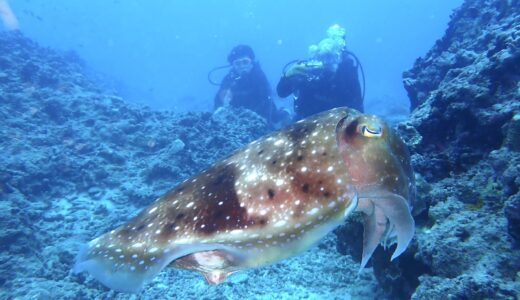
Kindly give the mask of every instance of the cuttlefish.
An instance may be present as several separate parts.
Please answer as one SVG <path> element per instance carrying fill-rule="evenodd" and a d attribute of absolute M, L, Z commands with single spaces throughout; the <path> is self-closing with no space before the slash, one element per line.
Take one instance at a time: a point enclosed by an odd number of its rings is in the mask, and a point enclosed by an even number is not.
<path fill-rule="evenodd" d="M 263 266 L 297 254 L 309 248 L 344 221 L 353 211 L 364 213 L 364 235 L 361 268 L 365 266 L 379 243 L 397 242 L 392 261 L 405 251 L 414 234 L 414 221 L 411 214 L 411 207 L 415 194 L 415 184 L 408 151 L 402 140 L 379 118 L 346 108 L 337 108 L 308 118 L 253 142 L 194 177 L 188 179 L 162 196 L 125 224 L 87 243 L 79 252 L 74 272 L 87 271 L 106 286 L 119 291 L 137 292 L 166 266 L 197 271 L 203 275 L 210 284 L 222 283 L 229 275 L 239 270 Z"/>

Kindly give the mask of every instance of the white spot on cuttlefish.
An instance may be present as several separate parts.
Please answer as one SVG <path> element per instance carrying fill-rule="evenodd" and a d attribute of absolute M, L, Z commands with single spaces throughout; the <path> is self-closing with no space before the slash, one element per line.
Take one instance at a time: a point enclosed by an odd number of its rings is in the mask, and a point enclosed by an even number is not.
<path fill-rule="evenodd" d="M 319 210 L 320 209 L 315 207 L 313 208 L 306 213 L 310 215 L 315 215 Z"/>

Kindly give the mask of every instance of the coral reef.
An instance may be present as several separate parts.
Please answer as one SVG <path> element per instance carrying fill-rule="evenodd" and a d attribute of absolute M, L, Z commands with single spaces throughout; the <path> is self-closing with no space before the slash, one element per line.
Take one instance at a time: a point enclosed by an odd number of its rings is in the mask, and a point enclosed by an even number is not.
<path fill-rule="evenodd" d="M 425 207 L 416 212 L 417 231 L 416 238 L 403 257 L 390 265 L 378 256 L 388 256 L 388 252 L 376 252 L 372 263 L 376 277 L 388 296 L 403 299 L 518 299 L 520 295 L 520 251 L 518 247 L 520 211 L 520 157 L 519 148 L 520 76 L 520 6 L 518 1 L 467 0 L 453 15 L 445 36 L 423 57 L 418 59 L 412 69 L 404 73 L 404 83 L 409 94 L 413 110 L 409 120 L 398 125 L 398 129 L 411 147 L 413 164 L 417 173 L 418 195 Z M 339 249 L 342 253 L 356 253 L 341 241 L 353 237 L 346 230 L 338 229 Z"/>
<path fill-rule="evenodd" d="M 413 112 L 411 122 L 424 139 L 415 147 L 419 154 L 428 155 L 428 159 L 416 161 L 416 170 L 430 179 L 448 176 L 450 172 L 462 172 L 487 155 L 490 151 L 499 147 L 505 142 L 509 144 L 518 143 L 518 121 L 512 122 L 514 116 L 520 109 L 519 93 L 520 85 L 518 79 L 520 72 L 520 39 L 518 35 L 520 23 L 520 6 L 517 1 L 499 1 L 467 0 L 453 15 L 446 33 L 424 57 L 418 59 L 412 69 L 404 73 L 404 83 L 409 95 Z M 436 167 L 431 168 L 431 160 L 437 161 Z M 503 127 L 509 124 L 509 131 L 504 132 Z M 506 142 L 503 135 L 509 136 Z"/>

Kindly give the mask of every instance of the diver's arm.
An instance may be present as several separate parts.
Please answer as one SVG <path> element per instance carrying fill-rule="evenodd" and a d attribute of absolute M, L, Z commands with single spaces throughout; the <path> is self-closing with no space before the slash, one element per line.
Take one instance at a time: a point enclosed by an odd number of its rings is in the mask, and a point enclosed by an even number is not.
<path fill-rule="evenodd" d="M 219 107 L 223 106 L 223 101 L 221 96 L 222 92 L 222 91 L 220 88 L 216 94 L 215 93 L 214 100 L 214 105 L 213 109 L 214 111 L 218 109 Z"/>
<path fill-rule="evenodd" d="M 293 78 L 289 78 L 283 75 L 277 85 L 277 93 L 279 97 L 283 98 L 287 97 L 294 92 L 295 87 Z"/>
<path fill-rule="evenodd" d="M 262 99 L 266 99 L 271 98 L 272 94 L 272 91 L 271 86 L 267 77 L 260 67 L 259 65 L 255 71 L 256 73 L 257 71 L 257 83 L 258 93 Z"/>
<path fill-rule="evenodd" d="M 232 76 L 229 74 L 227 74 L 222 81 L 221 85 L 220 85 L 219 89 L 215 95 L 214 100 L 214 110 L 216 110 L 224 105 L 224 99 L 229 92 L 231 85 L 232 80 L 231 79 Z"/>
<path fill-rule="evenodd" d="M 251 100 L 254 101 L 252 106 L 255 108 L 254 110 L 267 120 L 269 124 L 271 121 L 272 107 L 274 104 L 272 98 L 272 90 L 269 82 L 266 75 L 262 70 L 258 63 L 252 71 L 251 75 L 254 79 L 251 81 L 255 84 L 251 88 L 252 95 L 251 96 Z"/>
<path fill-rule="evenodd" d="M 291 64 L 284 72 L 277 86 L 277 93 L 279 97 L 284 98 L 295 92 L 299 88 L 300 84 L 308 78 L 309 74 L 308 62 L 304 61 L 300 61 Z"/>

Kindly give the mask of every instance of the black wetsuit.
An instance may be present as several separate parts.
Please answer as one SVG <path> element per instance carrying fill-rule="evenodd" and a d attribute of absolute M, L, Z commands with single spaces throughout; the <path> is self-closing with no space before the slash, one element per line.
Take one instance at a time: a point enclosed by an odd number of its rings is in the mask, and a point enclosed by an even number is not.
<path fill-rule="evenodd" d="M 288 77 L 282 76 L 277 86 L 277 90 L 278 96 L 285 98 L 291 94 L 295 95 L 294 109 L 296 114 L 295 118 L 298 120 L 323 111 L 338 107 L 346 106 L 363 112 L 363 103 L 359 81 L 357 68 L 351 58 L 344 54 L 341 62 L 335 72 L 323 70 L 316 76 L 310 76 L 296 75 Z"/>
<path fill-rule="evenodd" d="M 225 77 L 222 82 L 219 90 L 214 99 L 214 109 L 221 107 L 224 103 L 225 94 L 229 91 L 230 93 L 230 106 L 237 107 L 242 107 L 253 111 L 266 119 L 268 123 L 272 121 L 272 115 L 275 109 L 275 106 L 271 97 L 271 89 L 268 81 L 264 73 L 261 69 L 258 63 L 254 63 L 252 70 L 245 75 L 239 76 L 231 70 Z"/>

